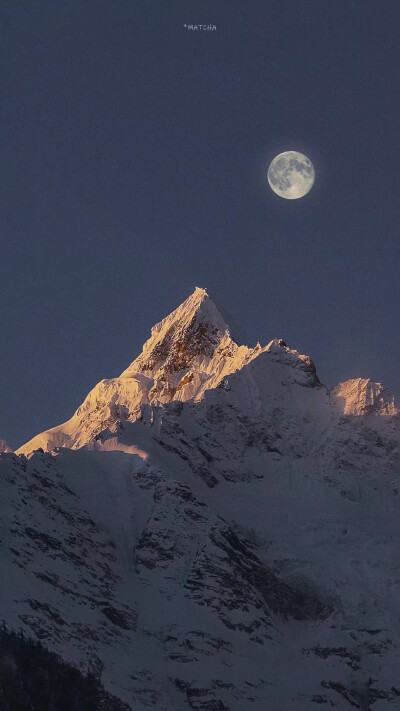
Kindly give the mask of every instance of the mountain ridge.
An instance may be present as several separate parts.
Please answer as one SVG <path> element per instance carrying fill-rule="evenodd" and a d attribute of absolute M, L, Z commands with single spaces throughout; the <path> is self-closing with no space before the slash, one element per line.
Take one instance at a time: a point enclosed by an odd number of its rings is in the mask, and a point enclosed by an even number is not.
<path fill-rule="evenodd" d="M 258 342 L 254 348 L 236 343 L 231 336 L 229 327 L 205 289 L 196 287 L 195 291 L 176 309 L 152 328 L 150 337 L 144 345 L 142 351 L 118 377 L 100 381 L 91 391 L 70 420 L 38 435 L 17 449 L 17 453 L 26 454 L 38 447 L 48 451 L 57 446 L 81 447 L 85 445 L 104 428 L 120 419 L 133 420 L 140 415 L 140 409 L 143 404 L 202 399 L 206 390 L 219 386 L 225 377 L 243 368 L 246 364 L 268 352 L 285 357 L 297 359 L 298 368 L 308 370 L 315 385 L 320 384 L 314 364 L 311 359 L 289 348 L 282 339 L 273 339 L 263 348 Z M 345 413 L 363 409 L 362 394 L 365 401 L 365 406 L 377 410 L 383 396 L 387 404 L 387 411 L 393 414 L 397 413 L 393 397 L 380 383 L 367 385 L 372 382 L 361 378 L 341 383 L 330 390 L 335 403 L 335 412 Z M 360 382 L 360 392 L 356 406 L 352 384 Z M 343 402 L 343 412 L 339 404 Z"/>

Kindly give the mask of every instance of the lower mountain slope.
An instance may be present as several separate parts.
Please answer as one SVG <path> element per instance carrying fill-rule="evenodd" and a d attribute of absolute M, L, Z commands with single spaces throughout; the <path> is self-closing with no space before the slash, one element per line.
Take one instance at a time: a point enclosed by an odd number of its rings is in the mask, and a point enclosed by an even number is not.
<path fill-rule="evenodd" d="M 0 702 L 2 711 L 83 711 L 98 711 L 99 707 L 105 711 L 128 711 L 128 707 L 117 699 L 107 694 L 95 675 L 89 674 L 84 676 L 75 668 L 67 664 L 58 656 L 47 651 L 39 641 L 26 638 L 21 631 L 17 633 L 7 630 L 5 626 L 0 631 Z"/>
<path fill-rule="evenodd" d="M 29 458 L 8 453 L 0 457 L 2 559 L 7 576 L 0 594 L 2 615 L 13 628 L 19 627 L 80 667 L 101 674 L 107 689 L 135 709 L 230 709 L 287 708 L 303 711 L 321 703 L 338 709 L 365 708 L 377 711 L 399 707 L 399 532 L 398 528 L 399 444 L 397 415 L 382 418 L 374 414 L 344 416 L 329 426 L 306 414 L 275 407 L 273 420 L 235 403 L 236 375 L 200 403 L 172 403 L 159 407 L 145 405 L 136 422 L 118 422 L 80 450 L 57 449 L 50 453 L 36 452 Z M 312 387 L 310 397 L 324 400 L 327 394 Z M 130 452 L 132 446 L 140 450 L 141 456 Z"/>

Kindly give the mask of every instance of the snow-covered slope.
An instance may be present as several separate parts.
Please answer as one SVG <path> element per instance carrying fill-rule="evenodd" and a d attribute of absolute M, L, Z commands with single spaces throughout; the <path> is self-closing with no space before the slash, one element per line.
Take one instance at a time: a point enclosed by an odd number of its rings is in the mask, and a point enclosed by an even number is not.
<path fill-rule="evenodd" d="M 102 381 L 95 386 L 70 420 L 37 436 L 16 451 L 25 455 L 40 447 L 47 451 L 58 445 L 77 449 L 86 444 L 107 426 L 118 420 L 135 420 L 140 414 L 141 405 L 147 403 L 159 404 L 172 401 L 200 400 L 206 391 L 217 387 L 227 375 L 236 371 L 261 354 L 279 348 L 279 341 L 272 341 L 263 348 L 258 344 L 255 348 L 239 345 L 232 339 L 229 328 L 205 289 L 196 288 L 193 294 L 180 306 L 152 329 L 150 338 L 145 344 L 142 352 L 119 377 Z M 282 346 L 295 366 L 318 382 L 313 365 L 308 358 Z"/>
<path fill-rule="evenodd" d="M 99 383 L 68 423 L 43 433 L 18 451 L 0 456 L 0 491 L 1 559 L 5 574 L 0 593 L 1 617 L 16 628 L 20 626 L 74 663 L 102 671 L 105 685 L 135 709 L 223 711 L 308 711 L 321 705 L 341 711 L 355 709 L 378 711 L 400 709 L 400 595 L 399 525 L 400 451 L 399 415 L 392 396 L 381 385 L 362 379 L 345 382 L 330 391 L 319 381 L 312 361 L 277 339 L 254 349 L 236 344 L 225 321 L 205 290 L 198 289 L 175 311 L 155 327 L 140 356 L 117 378 Z"/>
<path fill-rule="evenodd" d="M 361 415 L 371 412 L 382 415 L 394 415 L 398 413 L 394 400 L 394 396 L 380 383 L 375 383 L 368 379 L 357 378 L 340 384 L 331 390 L 332 405 L 342 414 Z"/>

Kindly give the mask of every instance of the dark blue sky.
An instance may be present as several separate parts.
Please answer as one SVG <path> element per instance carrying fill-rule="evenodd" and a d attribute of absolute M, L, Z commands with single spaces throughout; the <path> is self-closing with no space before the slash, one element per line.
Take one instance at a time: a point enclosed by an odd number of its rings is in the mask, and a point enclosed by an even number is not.
<path fill-rule="evenodd" d="M 329 384 L 360 375 L 381 381 L 400 396 L 399 266 L 400 208 L 400 5 L 398 0 L 218 0 L 197 2 L 166 0 L 5 0 L 0 4 L 1 248 L 0 435 L 16 447 L 40 431 L 66 420 L 100 378 L 118 375 L 139 352 L 151 326 L 183 301 L 196 286 L 206 286 L 246 330 L 251 344 L 280 337 L 315 360 L 321 379 Z M 278 153 L 292 148 L 308 154 L 316 168 L 316 181 L 311 193 L 301 200 L 283 200 L 271 192 L 265 179 L 269 161 Z M 216 23 L 216 32 L 189 32 L 184 23 Z"/>

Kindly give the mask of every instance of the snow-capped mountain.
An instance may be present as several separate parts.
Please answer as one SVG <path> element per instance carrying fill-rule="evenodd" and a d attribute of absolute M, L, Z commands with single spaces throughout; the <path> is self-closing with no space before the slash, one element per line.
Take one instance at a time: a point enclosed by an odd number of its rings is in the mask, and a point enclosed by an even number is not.
<path fill-rule="evenodd" d="M 245 365 L 265 352 L 270 352 L 283 343 L 273 340 L 263 348 L 258 343 L 255 348 L 239 345 L 233 340 L 229 328 L 205 289 L 196 288 L 193 294 L 180 306 L 161 322 L 152 328 L 151 336 L 144 346 L 142 352 L 118 378 L 103 380 L 95 386 L 69 421 L 37 436 L 17 451 L 26 454 L 40 447 L 47 451 L 58 445 L 76 449 L 86 444 L 107 426 L 119 420 L 134 420 L 140 417 L 142 404 L 163 404 L 172 401 L 201 400 L 206 390 L 216 389 L 227 375 L 242 369 Z M 293 362 L 317 382 L 315 371 L 310 359 L 282 346 L 289 357 L 293 356 Z"/>
<path fill-rule="evenodd" d="M 0 591 L 0 612 L 7 623 L 41 639 L 51 649 L 85 668 L 102 669 L 104 685 L 135 709 L 225 711 L 305 711 L 321 705 L 338 709 L 400 710 L 400 561 L 399 556 L 400 422 L 393 396 L 381 385 L 362 378 L 342 383 L 330 391 L 319 381 L 313 362 L 277 339 L 253 348 L 238 344 L 220 311 L 204 289 L 197 289 L 181 306 L 153 328 L 142 352 L 119 377 L 99 382 L 68 422 L 40 434 L 17 451 L 0 456 L 0 468 L 3 584 Z"/>

